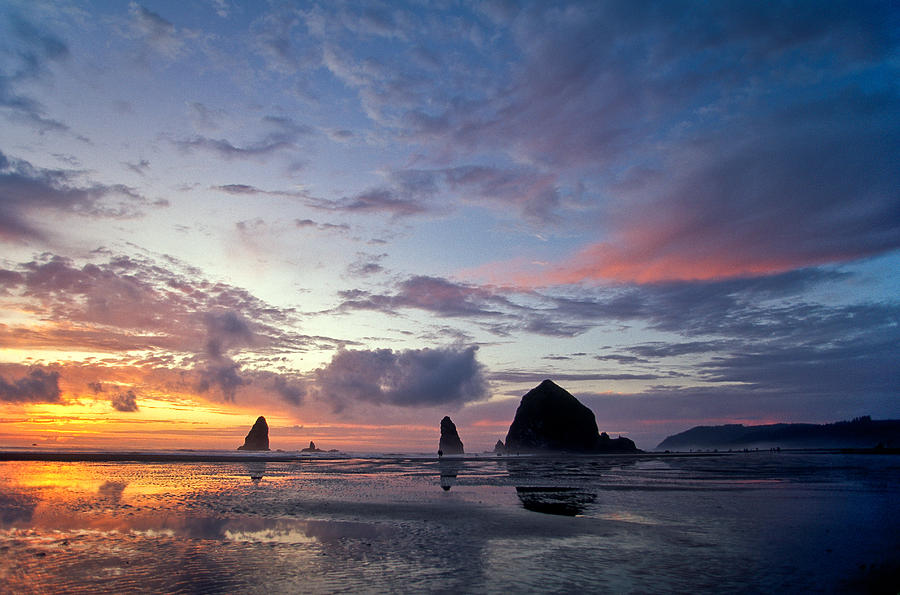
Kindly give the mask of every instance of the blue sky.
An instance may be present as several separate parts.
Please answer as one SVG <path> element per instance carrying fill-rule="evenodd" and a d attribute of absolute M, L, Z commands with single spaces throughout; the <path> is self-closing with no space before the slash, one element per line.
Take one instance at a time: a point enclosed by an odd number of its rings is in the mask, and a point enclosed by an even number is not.
<path fill-rule="evenodd" d="M 105 444 L 96 427 L 129 444 L 148 445 L 178 439 L 222 448 L 260 413 L 269 417 L 274 440 L 290 448 L 310 438 L 341 448 L 428 450 L 442 415 L 451 414 L 470 450 L 488 448 L 505 433 L 522 393 L 551 377 L 594 409 L 602 430 L 630 435 L 644 449 L 692 425 L 732 422 L 833 421 L 859 415 L 898 417 L 898 269 L 900 233 L 898 10 L 889 2 L 236 2 L 0 2 L 0 7 L 0 332 L 0 443 Z"/>

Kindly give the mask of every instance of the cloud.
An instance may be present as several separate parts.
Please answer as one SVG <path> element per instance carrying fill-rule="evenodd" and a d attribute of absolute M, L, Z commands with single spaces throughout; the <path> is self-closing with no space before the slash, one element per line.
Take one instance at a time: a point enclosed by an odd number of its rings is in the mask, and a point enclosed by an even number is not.
<path fill-rule="evenodd" d="M 113 396 L 110 401 L 111 405 L 116 411 L 125 412 L 134 412 L 138 411 L 138 406 L 136 402 L 136 394 L 130 390 L 123 393 L 119 393 Z"/>
<path fill-rule="evenodd" d="M 211 186 L 210 189 L 219 191 L 236 196 L 266 196 L 299 199 L 310 199 L 309 195 L 305 192 L 301 191 L 265 190 L 251 185 L 243 184 L 228 184 L 224 185 Z"/>
<path fill-rule="evenodd" d="M 340 224 L 326 223 L 318 223 L 310 219 L 295 219 L 294 224 L 298 229 L 313 228 L 324 231 L 329 231 L 344 232 L 350 230 L 350 226 L 345 223 Z"/>
<path fill-rule="evenodd" d="M 303 11 L 298 8 L 287 5 L 281 5 L 261 16 L 251 24 L 251 31 L 255 52 L 262 56 L 269 69 L 282 74 L 291 75 L 297 72 L 315 66 L 321 58 L 321 49 L 309 41 L 308 36 L 297 31 L 305 22 Z"/>
<path fill-rule="evenodd" d="M 114 218 L 133 217 L 139 214 L 138 207 L 147 202 L 132 189 L 123 185 L 107 185 L 96 183 L 85 185 L 79 184 L 77 180 L 82 172 L 67 170 L 37 168 L 23 160 L 8 157 L 0 151 L 0 238 L 17 241 L 43 239 L 45 234 L 38 222 L 42 216 L 55 211 L 91 217 L 110 217 Z M 115 196 L 121 200 L 116 204 L 110 204 L 104 200 Z"/>
<path fill-rule="evenodd" d="M 126 352 L 139 351 L 215 358 L 235 350 L 250 349 L 257 354 L 304 350 L 314 345 L 334 344 L 331 339 L 311 337 L 296 333 L 297 315 L 292 309 L 276 307 L 255 297 L 245 289 L 205 279 L 199 271 L 170 260 L 163 266 L 153 260 L 116 256 L 104 262 L 77 265 L 74 261 L 58 256 L 46 255 L 34 261 L 23 263 L 12 269 L 0 270 L 0 299 L 6 307 L 25 308 L 40 320 L 42 324 L 0 325 L 0 335 L 6 343 L 22 347 L 67 349 L 73 351 Z"/>
<path fill-rule="evenodd" d="M 68 45 L 53 33 L 39 29 L 36 25 L 15 12 L 7 12 L 4 19 L 0 22 L 0 31 L 6 42 L 0 46 L 0 55 L 3 59 L 0 63 L 0 108 L 7 110 L 12 118 L 30 124 L 40 132 L 51 130 L 62 131 L 68 130 L 67 125 L 46 116 L 46 108 L 38 101 L 24 91 L 29 82 L 36 80 L 47 74 L 51 64 L 63 62 L 69 55 Z"/>
<path fill-rule="evenodd" d="M 248 142 L 242 145 L 237 145 L 226 139 L 216 139 L 200 135 L 196 135 L 187 139 L 175 140 L 174 144 L 183 151 L 190 152 L 198 149 L 214 153 L 226 159 L 258 158 L 297 148 L 297 144 L 300 139 L 313 134 L 314 130 L 308 126 L 296 122 L 289 118 L 278 116 L 266 116 L 261 119 L 262 130 L 269 129 L 260 138 Z"/>
<path fill-rule="evenodd" d="M 39 368 L 33 368 L 24 376 L 12 381 L 0 376 L 0 401 L 11 402 L 41 402 L 54 403 L 60 401 L 59 371 L 49 371 Z"/>
<path fill-rule="evenodd" d="M 169 60 L 175 59 L 183 49 L 185 42 L 183 37 L 184 31 L 179 32 L 172 23 L 158 14 L 135 2 L 130 2 L 129 6 L 131 37 L 139 40 L 144 44 L 145 48 Z M 141 61 L 147 61 L 147 56 L 143 55 Z"/>
<path fill-rule="evenodd" d="M 513 307 L 511 303 L 504 297 L 493 293 L 489 290 L 475 286 L 455 283 L 443 278 L 419 275 L 411 277 L 399 283 L 397 294 L 374 294 L 359 290 L 344 291 L 340 294 L 344 299 L 337 310 L 370 310 L 391 313 L 400 308 L 413 308 L 420 309 L 445 317 L 497 317 L 505 315 L 500 308 Z"/>
<path fill-rule="evenodd" d="M 389 255 L 385 253 L 378 254 L 358 253 L 355 261 L 349 264 L 347 268 L 347 273 L 353 277 L 366 277 L 383 272 L 385 268 L 379 263 Z"/>
<path fill-rule="evenodd" d="M 124 166 L 131 171 L 141 176 L 145 176 L 150 167 L 150 163 L 147 159 L 142 159 L 136 163 L 126 162 L 123 163 Z"/>
<path fill-rule="evenodd" d="M 814 2 L 735 6 L 721 2 L 684 8 L 662 1 L 630 6 L 575 2 L 563 6 L 537 3 L 525 7 L 495 32 L 518 50 L 520 68 L 504 71 L 510 78 L 479 90 L 465 86 L 456 94 L 471 101 L 431 101 L 427 114 L 417 105 L 407 110 L 398 127 L 445 158 L 497 153 L 557 177 L 525 204 L 540 217 L 558 210 L 562 196 L 586 194 L 592 206 L 587 218 L 580 208 L 564 213 L 559 221 L 594 227 L 593 237 L 567 258 L 539 267 L 516 267 L 514 263 L 497 263 L 490 280 L 530 287 L 597 281 L 648 282 L 762 275 L 883 254 L 900 247 L 900 212 L 897 207 L 900 95 L 882 81 L 897 79 L 897 38 L 892 33 L 893 16 L 886 4 L 841 2 L 824 9 Z M 364 77 L 356 83 L 367 89 L 374 85 Z"/>
<path fill-rule="evenodd" d="M 296 381 L 291 381 L 284 376 L 280 375 L 273 375 L 271 382 L 271 387 L 284 401 L 292 405 L 297 406 L 301 405 L 307 392 L 307 387 Z"/>
<path fill-rule="evenodd" d="M 358 402 L 366 402 L 404 407 L 422 407 L 440 405 L 457 405 L 486 398 L 488 394 L 482 366 L 475 358 L 477 346 L 463 349 L 444 348 L 395 351 L 388 349 L 366 350 L 340 350 L 329 364 L 315 371 L 315 392 L 319 398 L 332 404 L 336 411 Z"/>
<path fill-rule="evenodd" d="M 382 213 L 389 214 L 394 218 L 406 217 L 426 213 L 431 209 L 418 198 L 403 194 L 389 188 L 375 188 L 364 191 L 353 196 L 347 197 L 334 201 L 330 201 L 321 199 L 309 201 L 309 205 L 315 208 L 330 211 L 339 211 L 347 213 L 376 214 Z"/>

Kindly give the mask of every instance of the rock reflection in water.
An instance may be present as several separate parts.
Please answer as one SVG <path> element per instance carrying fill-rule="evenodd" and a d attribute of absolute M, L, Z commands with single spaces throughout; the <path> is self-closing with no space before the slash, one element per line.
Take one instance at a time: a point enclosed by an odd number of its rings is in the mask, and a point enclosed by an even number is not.
<path fill-rule="evenodd" d="M 123 492 L 128 482 L 118 481 L 107 481 L 98 487 L 98 495 L 102 498 L 110 501 L 115 504 L 119 504 L 121 501 Z"/>
<path fill-rule="evenodd" d="M 635 460 L 627 458 L 569 456 L 561 454 L 519 458 L 511 457 L 500 459 L 506 467 L 510 480 L 516 487 L 517 496 L 525 509 L 542 513 L 569 516 L 585 515 L 586 510 L 594 504 L 604 476 L 614 467 L 619 468 L 633 465 Z"/>
<path fill-rule="evenodd" d="M 439 460 L 440 483 L 441 487 L 444 491 L 449 491 L 453 485 L 455 485 L 458 473 L 461 466 L 461 462 L 456 460 L 443 458 Z"/>
<path fill-rule="evenodd" d="M 259 484 L 265 473 L 266 469 L 266 461 L 253 461 L 245 463 L 246 470 L 251 480 L 255 484 Z"/>
<path fill-rule="evenodd" d="M 588 506 L 596 500 L 596 494 L 592 492 L 575 488 L 559 487 L 516 487 L 517 494 L 524 508 L 536 512 L 566 516 L 575 516 L 583 514 Z"/>

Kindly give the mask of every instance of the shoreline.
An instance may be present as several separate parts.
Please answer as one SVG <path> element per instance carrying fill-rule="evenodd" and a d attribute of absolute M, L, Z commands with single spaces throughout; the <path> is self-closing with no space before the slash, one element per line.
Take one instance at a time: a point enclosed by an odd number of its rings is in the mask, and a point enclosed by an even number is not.
<path fill-rule="evenodd" d="M 670 452 L 617 453 L 529 453 L 497 455 L 490 453 L 439 456 L 422 453 L 315 453 L 264 451 L 251 452 L 243 451 L 183 451 L 40 451 L 24 450 L 0 450 L 0 462 L 13 461 L 84 462 L 138 462 L 155 463 L 188 462 L 283 462 L 342 460 L 353 458 L 376 459 L 407 459 L 441 461 L 532 459 L 651 459 L 719 457 L 745 455 L 774 454 L 767 451 Z M 836 455 L 900 455 L 900 449 L 863 449 L 833 448 L 829 449 L 782 449 L 780 453 Z"/>

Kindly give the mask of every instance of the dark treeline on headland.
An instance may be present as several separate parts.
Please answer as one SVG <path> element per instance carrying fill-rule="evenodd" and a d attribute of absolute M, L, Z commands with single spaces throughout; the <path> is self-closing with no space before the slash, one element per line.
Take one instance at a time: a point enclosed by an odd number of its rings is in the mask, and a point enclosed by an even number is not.
<path fill-rule="evenodd" d="M 863 416 L 852 420 L 826 424 L 787 423 L 752 426 L 745 426 L 741 424 L 731 424 L 716 426 L 697 426 L 686 431 L 668 437 L 658 445 L 656 449 L 684 450 L 688 449 L 783 448 L 874 448 L 878 446 L 889 448 L 900 448 L 900 420 L 872 420 L 870 416 Z"/>

